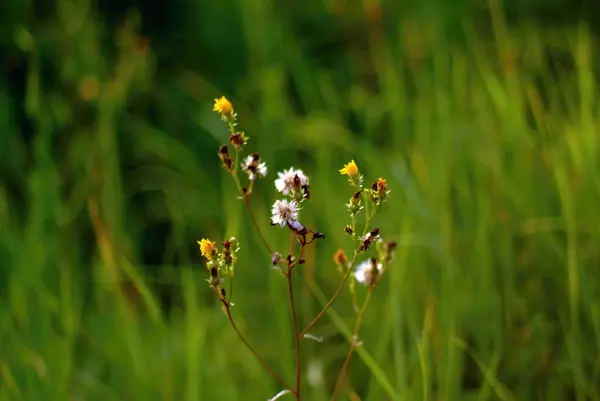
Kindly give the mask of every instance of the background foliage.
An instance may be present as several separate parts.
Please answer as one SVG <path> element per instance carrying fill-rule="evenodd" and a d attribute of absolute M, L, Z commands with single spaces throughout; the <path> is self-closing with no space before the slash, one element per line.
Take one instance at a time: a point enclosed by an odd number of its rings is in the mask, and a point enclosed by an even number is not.
<path fill-rule="evenodd" d="M 342 206 L 352 193 L 336 169 L 353 157 L 370 180 L 386 176 L 393 194 L 376 221 L 385 237 L 400 241 L 397 260 L 375 295 L 362 334 L 365 343 L 353 362 L 350 378 L 353 400 L 598 400 L 600 379 L 599 172 L 598 42 L 594 33 L 598 18 L 594 2 L 469 0 L 437 2 L 225 0 L 221 2 L 166 2 L 66 0 L 38 1 L 7 0 L 1 5 L 0 46 L 3 73 L 0 82 L 0 400 L 228 400 L 265 399 L 280 390 L 237 339 L 207 287 L 195 240 L 236 236 L 242 246 L 235 287 L 237 320 L 256 346 L 287 378 L 293 374 L 293 343 L 283 279 L 271 271 L 229 177 L 221 170 L 215 151 L 228 135 L 218 116 L 210 112 L 213 98 L 225 93 L 233 102 L 252 145 L 270 165 L 270 176 L 294 163 L 312 177 L 313 200 L 303 213 L 307 224 L 328 235 L 306 258 L 305 283 L 299 282 L 301 320 L 307 324 L 340 280 L 330 257 L 338 247 L 352 248 L 342 230 L 347 221 Z M 326 340 L 307 346 L 309 400 L 325 400 L 345 353 L 353 315 L 347 293 L 313 332 Z M 266 224 L 275 189 L 269 179 L 259 184 L 253 207 L 271 242 L 283 246 L 288 238 Z M 308 285 L 314 279 L 319 286 L 314 298 Z"/>

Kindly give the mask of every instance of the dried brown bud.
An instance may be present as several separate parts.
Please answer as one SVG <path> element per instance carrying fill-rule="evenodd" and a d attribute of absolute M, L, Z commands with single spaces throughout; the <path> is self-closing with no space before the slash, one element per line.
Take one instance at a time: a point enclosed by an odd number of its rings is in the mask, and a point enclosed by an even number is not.
<path fill-rule="evenodd" d="M 211 267 L 210 270 L 210 277 L 208 281 L 211 287 L 217 288 L 220 284 L 221 281 L 219 275 L 218 269 L 215 267 Z"/>
<path fill-rule="evenodd" d="M 231 135 L 229 139 L 230 143 L 237 149 L 240 149 L 242 146 L 247 144 L 249 138 L 248 138 L 244 132 L 236 132 Z"/>
<path fill-rule="evenodd" d="M 302 191 L 305 199 L 310 200 L 311 195 L 310 192 L 309 185 L 303 185 L 302 187 Z"/>
<path fill-rule="evenodd" d="M 364 251 L 368 250 L 374 240 L 376 240 L 379 236 L 379 228 L 374 228 L 368 233 L 363 237 L 362 242 L 360 246 L 359 251 Z"/>
<path fill-rule="evenodd" d="M 218 154 L 219 157 L 222 162 L 223 166 L 231 173 L 232 172 L 232 168 L 233 162 L 229 154 L 227 145 L 224 145 L 220 147 Z"/>
<path fill-rule="evenodd" d="M 303 225 L 297 221 L 287 221 L 287 225 L 290 230 L 296 234 L 297 239 L 300 244 L 304 245 L 308 244 L 312 242 L 316 239 L 324 239 L 325 235 L 319 232 L 315 232 L 309 228 Z"/>
<path fill-rule="evenodd" d="M 348 261 L 348 259 L 346 255 L 342 249 L 338 249 L 336 253 L 334 254 L 333 258 L 336 265 L 341 266 L 346 266 Z"/>

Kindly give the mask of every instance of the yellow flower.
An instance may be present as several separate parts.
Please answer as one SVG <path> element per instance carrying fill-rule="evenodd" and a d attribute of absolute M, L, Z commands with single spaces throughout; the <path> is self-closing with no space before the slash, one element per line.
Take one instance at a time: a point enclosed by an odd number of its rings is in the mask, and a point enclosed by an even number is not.
<path fill-rule="evenodd" d="M 201 241 L 197 241 L 200 247 L 201 254 L 209 260 L 211 260 L 217 256 L 217 251 L 216 244 L 213 242 L 207 239 L 202 239 Z"/>
<path fill-rule="evenodd" d="M 342 175 L 347 175 L 352 178 L 354 178 L 358 176 L 359 172 L 358 168 L 354 160 L 351 160 L 348 164 L 344 165 L 343 169 L 339 170 Z"/>
<path fill-rule="evenodd" d="M 220 113 L 222 116 L 230 118 L 233 114 L 233 107 L 230 101 L 224 96 L 220 98 L 215 100 L 213 111 Z"/>

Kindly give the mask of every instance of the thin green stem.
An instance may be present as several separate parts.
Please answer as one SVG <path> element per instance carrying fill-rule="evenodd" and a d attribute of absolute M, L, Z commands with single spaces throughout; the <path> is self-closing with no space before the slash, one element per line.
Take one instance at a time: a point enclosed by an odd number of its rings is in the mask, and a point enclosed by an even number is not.
<path fill-rule="evenodd" d="M 317 315 L 307 326 L 300 334 L 300 337 L 302 337 L 315 325 L 331 306 L 340 294 L 344 287 L 352 271 L 353 266 L 356 261 L 359 252 L 355 252 L 354 256 L 350 263 L 344 276 L 340 284 L 332 296 L 329 300 Z"/>
<path fill-rule="evenodd" d="M 271 256 L 273 253 L 272 249 L 269 245 L 260 228 L 252 211 L 250 204 L 249 196 L 246 193 L 245 195 L 242 191 L 242 196 L 247 210 L 253 224 L 258 234 L 261 241 L 268 252 Z"/>
<path fill-rule="evenodd" d="M 370 217 L 369 218 L 369 222 L 370 222 L 377 212 L 379 207 L 379 204 L 375 204 Z"/>
<path fill-rule="evenodd" d="M 231 173 L 232 177 L 241 196 L 245 197 L 244 191 L 238 176 L 239 164 L 239 156 L 240 152 L 239 147 L 235 147 L 234 167 Z"/>
<path fill-rule="evenodd" d="M 229 277 L 229 288 L 227 296 L 228 296 L 227 303 L 230 304 L 231 304 L 232 295 L 233 291 L 233 277 Z"/>
<path fill-rule="evenodd" d="M 359 344 L 358 336 L 364 313 L 370 301 L 374 286 L 372 284 L 369 288 L 362 306 L 357 316 L 357 318 L 353 332 L 351 345 L 343 365 L 341 369 L 334 388 L 330 401 L 334 401 L 338 394 L 341 388 L 345 378 L 350 361 L 354 351 Z"/>
<path fill-rule="evenodd" d="M 357 296 L 356 291 L 356 280 L 354 276 L 352 276 L 351 279 L 350 287 L 352 295 L 353 301 L 353 307 L 354 311 L 358 311 L 359 309 Z"/>
<path fill-rule="evenodd" d="M 272 250 L 262 232 L 251 209 L 249 196 L 248 192 L 244 191 L 238 176 L 239 160 L 239 148 L 236 147 L 235 158 L 235 162 L 234 168 L 231 174 L 234 181 L 250 217 L 253 224 L 258 234 L 261 241 L 271 256 L 273 254 Z"/>
<path fill-rule="evenodd" d="M 237 334 L 240 339 L 244 344 L 261 364 L 270 375 L 282 385 L 289 390 L 294 391 L 292 387 L 274 371 L 271 367 L 258 353 L 246 339 L 241 332 L 237 326 L 235 322 L 231 313 L 231 304 L 220 296 L 216 288 L 214 290 L 217 297 L 223 305 L 227 316 L 230 323 L 234 330 Z"/>
<path fill-rule="evenodd" d="M 362 235 L 363 238 L 365 236 L 368 230 L 370 222 L 373 216 L 369 214 L 369 199 L 364 190 L 364 188 L 362 193 L 365 205 L 365 223 Z"/>
<path fill-rule="evenodd" d="M 359 245 L 355 250 L 354 256 L 340 284 L 332 296 L 322 309 L 317 315 L 302 332 L 300 336 L 304 336 L 320 319 L 334 302 L 341 293 L 351 273 L 359 252 Z M 364 237 L 368 231 L 369 226 L 371 221 L 378 209 L 377 205 L 374 206 L 373 210 L 369 215 L 368 206 L 370 200 L 363 190 L 363 196 L 365 204 L 365 225 L 363 231 L 362 237 Z M 353 293 L 353 302 L 356 307 L 356 295 Z M 355 217 L 353 214 L 352 219 L 352 224 L 355 225 Z"/>

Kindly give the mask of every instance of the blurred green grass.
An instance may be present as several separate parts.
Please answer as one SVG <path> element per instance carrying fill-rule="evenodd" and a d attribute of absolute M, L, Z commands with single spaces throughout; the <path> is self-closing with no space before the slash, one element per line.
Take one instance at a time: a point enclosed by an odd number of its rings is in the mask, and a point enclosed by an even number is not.
<path fill-rule="evenodd" d="M 365 343 L 351 365 L 350 384 L 361 400 L 600 400 L 600 338 L 598 170 L 597 40 L 584 25 L 552 29 L 525 22 L 508 26 L 494 1 L 486 21 L 454 16 L 455 35 L 450 37 L 435 16 L 383 12 L 374 1 L 303 6 L 325 39 L 320 43 L 297 36 L 287 23 L 295 17 L 267 2 L 235 2 L 236 17 L 215 4 L 209 15 L 231 25 L 205 25 L 182 40 L 181 63 L 177 68 L 159 63 L 169 51 L 138 35 L 139 14 L 133 13 L 113 32 L 88 3 L 59 0 L 55 18 L 43 24 L 15 18 L 15 29 L 2 37 L 24 64 L 23 90 L 15 95 L 15 81 L 6 76 L 0 87 L 1 158 L 0 205 L 0 400 L 227 400 L 266 399 L 280 390 L 238 340 L 208 289 L 195 240 L 238 236 L 242 246 L 235 284 L 236 319 L 262 354 L 287 378 L 294 374 L 292 333 L 283 280 L 271 270 L 230 179 L 220 168 L 215 149 L 226 140 L 226 129 L 211 111 L 212 99 L 225 93 L 233 102 L 252 145 L 269 164 L 271 178 L 259 184 L 253 206 L 270 242 L 284 247 L 288 238 L 267 224 L 275 173 L 294 164 L 310 175 L 314 200 L 304 210 L 305 223 L 328 235 L 308 256 L 304 276 L 320 285 L 315 299 L 305 282 L 298 283 L 304 325 L 319 311 L 319 303 L 335 289 L 339 279 L 330 257 L 338 247 L 351 248 L 342 228 L 348 221 L 342 206 L 352 193 L 337 170 L 350 159 L 355 159 L 368 178 L 387 177 L 393 195 L 376 222 L 384 236 L 401 243 L 395 264 L 376 293 L 362 332 Z M 317 378 L 305 385 L 309 400 L 326 400 L 347 349 L 346 338 L 353 316 L 347 293 L 313 332 L 325 338 L 324 344 L 307 343 L 305 359 Z M 228 51 L 224 53 L 191 54 L 194 44 L 209 42 Z M 326 57 L 316 59 L 311 46 L 325 46 Z M 333 45 L 325 40 L 345 31 Z"/>

